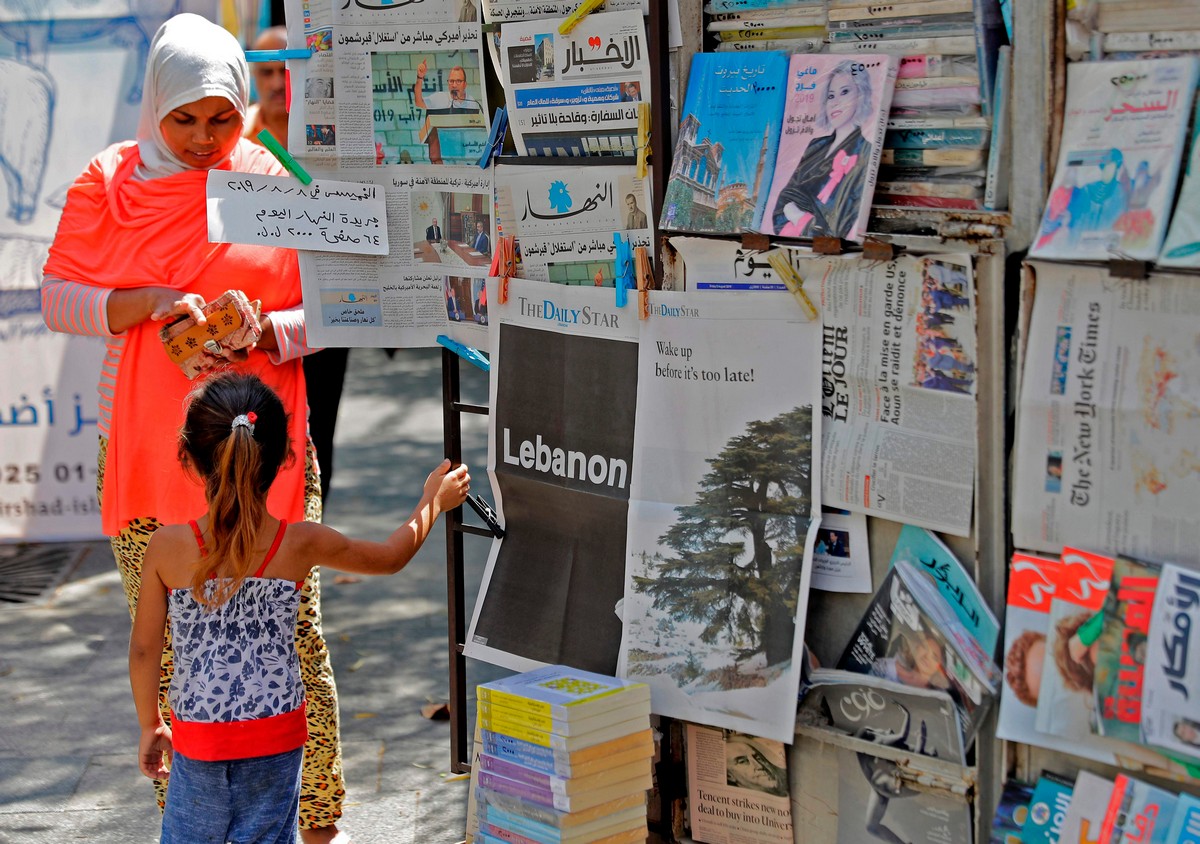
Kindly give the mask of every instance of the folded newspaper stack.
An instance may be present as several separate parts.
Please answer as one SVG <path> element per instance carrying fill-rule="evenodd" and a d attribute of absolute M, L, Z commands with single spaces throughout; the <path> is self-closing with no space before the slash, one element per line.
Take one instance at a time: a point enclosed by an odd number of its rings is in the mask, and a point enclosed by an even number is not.
<path fill-rule="evenodd" d="M 602 841 L 614 844 L 646 840 L 646 792 L 652 786 L 651 761 L 655 747 L 649 723 L 650 698 L 648 685 L 561 666 L 550 666 L 477 686 L 480 751 L 473 776 L 478 834 L 474 840 L 487 844 L 530 841 L 545 844 Z"/>

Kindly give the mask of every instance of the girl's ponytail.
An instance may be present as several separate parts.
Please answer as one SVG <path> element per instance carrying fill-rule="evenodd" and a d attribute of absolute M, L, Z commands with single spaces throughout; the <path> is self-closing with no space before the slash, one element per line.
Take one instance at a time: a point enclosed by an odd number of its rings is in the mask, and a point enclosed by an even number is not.
<path fill-rule="evenodd" d="M 224 603 L 250 573 L 258 535 L 266 514 L 266 495 L 278 471 L 291 454 L 286 415 L 278 396 L 255 376 L 228 372 L 210 378 L 192 395 L 180 441 L 180 458 L 198 473 L 204 482 L 209 518 L 206 555 L 194 574 L 192 586 L 195 599 L 204 606 L 215 607 Z"/>

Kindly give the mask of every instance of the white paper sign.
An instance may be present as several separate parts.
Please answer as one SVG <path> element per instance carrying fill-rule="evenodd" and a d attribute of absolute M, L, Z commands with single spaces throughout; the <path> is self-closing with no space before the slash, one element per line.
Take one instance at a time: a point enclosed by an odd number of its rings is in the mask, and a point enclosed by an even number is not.
<path fill-rule="evenodd" d="M 209 241 L 296 248 L 305 250 L 386 256 L 389 250 L 384 190 L 377 184 L 314 179 L 307 187 L 294 178 L 212 170 L 206 183 Z"/>

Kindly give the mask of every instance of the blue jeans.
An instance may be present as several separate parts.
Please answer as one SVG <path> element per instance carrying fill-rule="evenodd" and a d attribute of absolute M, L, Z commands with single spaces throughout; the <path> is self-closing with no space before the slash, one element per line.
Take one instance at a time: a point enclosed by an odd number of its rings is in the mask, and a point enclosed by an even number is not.
<path fill-rule="evenodd" d="M 173 758 L 163 819 L 161 844 L 296 844 L 301 767 L 303 747 L 277 755 L 219 762 L 195 761 L 176 752 Z"/>

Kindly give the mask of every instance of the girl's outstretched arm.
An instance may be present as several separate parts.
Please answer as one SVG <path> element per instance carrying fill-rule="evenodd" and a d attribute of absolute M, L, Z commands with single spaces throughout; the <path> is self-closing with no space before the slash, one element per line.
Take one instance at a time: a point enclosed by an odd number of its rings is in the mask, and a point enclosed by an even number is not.
<path fill-rule="evenodd" d="M 173 751 L 170 729 L 164 725 L 158 705 L 159 683 L 167 613 L 167 590 L 158 573 L 156 543 L 153 536 L 145 555 L 141 584 L 130 641 L 129 654 L 130 681 L 141 732 L 138 752 L 139 766 L 143 774 L 152 779 L 167 778 Z M 163 753 L 167 754 L 167 765 L 163 761 Z"/>
<path fill-rule="evenodd" d="M 374 575 L 393 574 L 403 569 L 424 543 L 438 517 L 446 511 L 460 506 L 465 500 L 470 488 L 470 476 L 465 464 L 452 469 L 448 458 L 442 462 L 427 478 L 420 501 L 404 523 L 382 542 L 351 539 L 326 526 L 307 522 L 289 526 L 289 533 L 294 529 L 301 542 L 293 555 L 304 568 L 296 579 L 301 579 L 311 566 L 318 565 L 348 572 Z"/>

